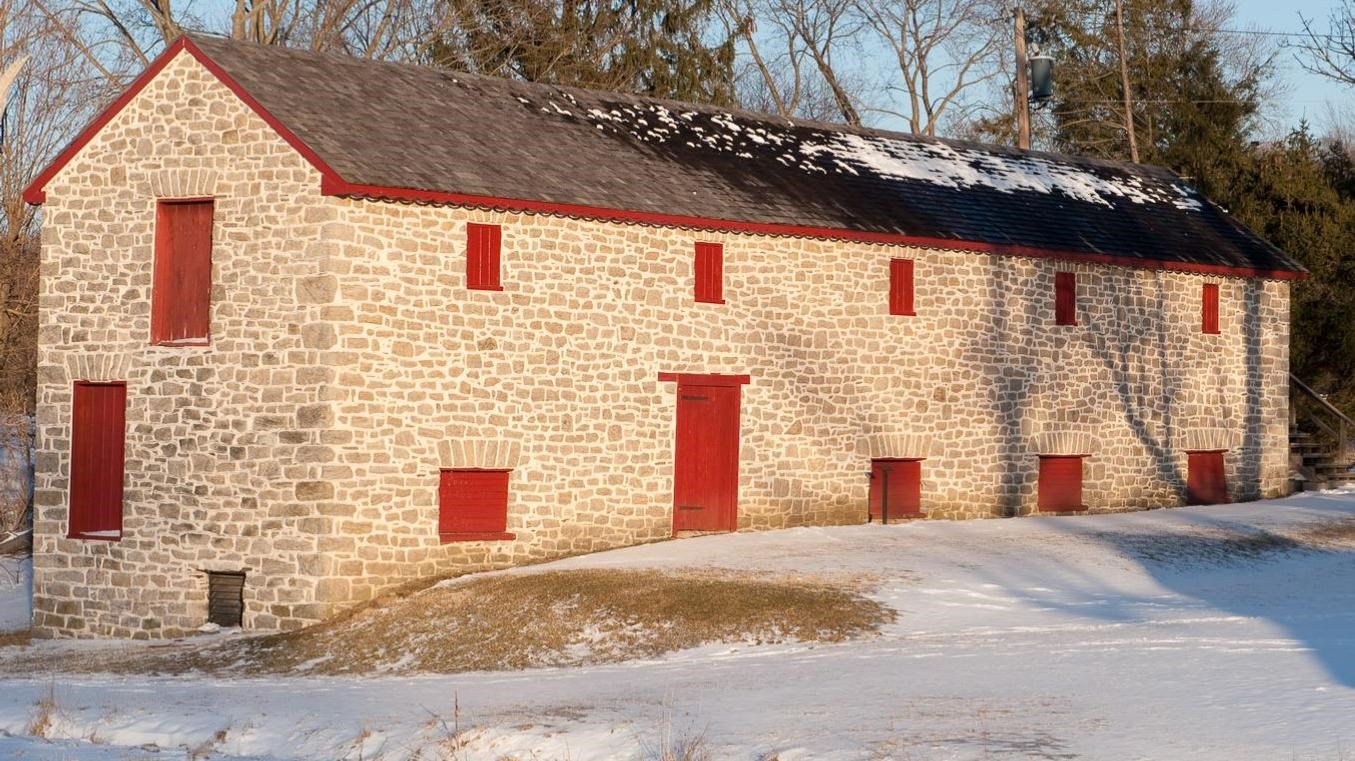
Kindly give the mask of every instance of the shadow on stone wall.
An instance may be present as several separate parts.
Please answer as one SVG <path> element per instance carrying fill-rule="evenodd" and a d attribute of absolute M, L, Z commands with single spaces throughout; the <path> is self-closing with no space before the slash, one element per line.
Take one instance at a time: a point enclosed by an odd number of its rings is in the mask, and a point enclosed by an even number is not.
<path fill-rule="evenodd" d="M 1091 350 L 1108 371 L 1125 423 L 1151 459 L 1157 479 L 1175 491 L 1178 499 L 1185 501 L 1185 478 L 1180 469 L 1179 454 L 1172 443 L 1179 440 L 1176 424 L 1176 398 L 1183 380 L 1180 356 L 1172 356 L 1167 320 L 1162 319 L 1167 310 L 1167 295 L 1162 276 L 1154 277 L 1153 311 L 1156 320 L 1124 319 L 1126 309 L 1117 302 L 1117 313 L 1098 320 L 1094 315 L 1087 316 Z M 1143 350 L 1151 345 L 1151 355 Z M 1155 373 L 1156 383 L 1148 381 Z M 1153 424 L 1160 415 L 1160 426 Z"/>
<path fill-rule="evenodd" d="M 1244 422 L 1237 482 L 1233 492 L 1241 499 L 1248 500 L 1261 497 L 1261 480 L 1264 429 L 1262 396 L 1264 376 L 1263 370 L 1261 308 L 1262 294 L 1260 281 L 1249 279 L 1245 281 L 1243 297 L 1243 318 L 1245 386 L 1243 405 Z"/>
<path fill-rule="evenodd" d="M 1033 455 L 1028 433 L 1023 429 L 1034 379 L 1039 368 L 1028 358 L 1010 352 L 1009 347 L 1025 347 L 1023 332 L 1038 324 L 1040 310 L 1035 300 L 1020 297 L 1020 281 L 1028 276 L 1019 268 L 1003 266 L 990 260 L 988 294 L 991 305 L 985 339 L 980 352 L 970 359 L 981 367 L 990 396 L 991 409 L 995 410 L 998 441 L 998 488 L 995 515 L 1014 518 L 1022 513 L 1022 491 L 1028 476 Z M 1053 274 L 1049 273 L 1051 294 Z M 1013 327 L 1013 314 L 1019 317 Z M 1020 359 L 1016 362 L 1010 361 L 1013 355 Z"/>

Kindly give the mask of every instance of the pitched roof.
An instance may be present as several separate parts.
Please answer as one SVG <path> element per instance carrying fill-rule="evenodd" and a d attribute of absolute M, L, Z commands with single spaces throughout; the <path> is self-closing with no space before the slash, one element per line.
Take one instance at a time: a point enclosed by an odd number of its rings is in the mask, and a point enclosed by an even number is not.
<path fill-rule="evenodd" d="M 1221 210 L 1167 169 L 794 120 L 728 109 L 516 81 L 194 36 L 187 46 L 284 132 L 326 174 L 326 193 L 458 202 L 648 222 L 904 242 L 1230 274 L 1302 277 L 1302 267 Z"/>

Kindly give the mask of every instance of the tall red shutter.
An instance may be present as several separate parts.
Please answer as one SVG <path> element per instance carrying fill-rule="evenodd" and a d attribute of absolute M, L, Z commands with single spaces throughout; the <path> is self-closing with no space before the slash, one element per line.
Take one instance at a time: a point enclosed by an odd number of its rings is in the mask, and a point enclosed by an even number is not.
<path fill-rule="evenodd" d="M 1224 451 L 1199 451 L 1188 453 L 1187 500 L 1189 504 L 1201 505 L 1222 504 L 1230 501 L 1226 481 Z"/>
<path fill-rule="evenodd" d="M 68 535 L 72 537 L 111 539 L 120 539 L 122 527 L 124 465 L 126 387 L 124 383 L 78 382 L 74 385 L 69 496 Z"/>
<path fill-rule="evenodd" d="M 152 342 L 159 344 L 206 344 L 210 335 L 211 259 L 214 202 L 210 199 L 192 200 L 161 200 L 157 205 L 151 323 Z"/>
<path fill-rule="evenodd" d="M 467 287 L 471 289 L 490 290 L 502 290 L 501 281 L 501 229 L 499 225 L 473 223 L 467 223 L 467 246 L 466 269 Z"/>
<path fill-rule="evenodd" d="M 1202 301 L 1202 332 L 1206 334 L 1219 334 L 1219 285 L 1211 283 L 1203 284 Z"/>
<path fill-rule="evenodd" d="M 890 315 L 914 316 L 914 261 L 909 259 L 892 259 L 890 263 L 890 294 L 889 299 Z"/>
<path fill-rule="evenodd" d="M 697 242 L 695 250 L 695 298 L 697 302 L 723 303 L 723 247 L 721 243 Z"/>
<path fill-rule="evenodd" d="M 1050 512 L 1061 512 L 1080 511 L 1085 509 L 1082 498 L 1083 460 L 1082 456 L 1042 456 L 1039 463 L 1038 506 L 1041 511 Z"/>
<path fill-rule="evenodd" d="M 511 539 L 514 535 L 506 533 L 509 474 L 508 470 L 455 469 L 441 471 L 439 495 L 439 533 L 445 541 L 466 540 Z"/>
<path fill-rule="evenodd" d="M 876 459 L 872 461 L 872 468 L 869 499 L 871 519 L 879 519 L 883 517 L 881 507 L 885 489 L 885 469 L 888 468 L 888 516 L 890 520 L 906 518 L 920 517 L 924 514 L 921 509 L 921 460 Z"/>
<path fill-rule="evenodd" d="M 1077 325 L 1076 304 L 1077 291 L 1076 286 L 1076 275 L 1072 272 L 1057 272 L 1055 276 L 1055 316 L 1057 325 Z"/>

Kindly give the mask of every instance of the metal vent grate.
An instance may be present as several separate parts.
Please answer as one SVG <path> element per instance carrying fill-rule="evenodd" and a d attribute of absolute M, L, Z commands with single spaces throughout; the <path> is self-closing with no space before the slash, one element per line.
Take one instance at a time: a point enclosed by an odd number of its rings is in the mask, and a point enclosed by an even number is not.
<path fill-rule="evenodd" d="M 208 622 L 224 627 L 238 627 L 242 626 L 243 606 L 243 589 L 245 577 L 244 572 L 208 572 Z"/>

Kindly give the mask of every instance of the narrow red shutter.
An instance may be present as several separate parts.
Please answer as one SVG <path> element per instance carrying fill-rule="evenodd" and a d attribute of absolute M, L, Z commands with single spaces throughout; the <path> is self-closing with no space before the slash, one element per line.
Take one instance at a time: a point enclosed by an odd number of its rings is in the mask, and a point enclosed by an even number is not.
<path fill-rule="evenodd" d="M 185 201 L 160 201 L 157 205 L 152 300 L 151 337 L 153 343 L 183 344 L 206 344 L 210 335 L 211 258 L 214 202 L 208 199 Z"/>
<path fill-rule="evenodd" d="M 1219 451 L 1188 452 L 1187 500 L 1189 504 L 1204 505 L 1228 503 L 1229 499 L 1226 481 L 1224 452 Z"/>
<path fill-rule="evenodd" d="M 1202 332 L 1206 334 L 1219 334 L 1219 288 L 1217 284 L 1208 283 L 1203 285 L 1202 302 Z"/>
<path fill-rule="evenodd" d="M 509 470 L 466 470 L 445 470 L 441 472 L 439 499 L 439 533 L 446 539 L 494 539 L 513 538 L 506 534 Z"/>
<path fill-rule="evenodd" d="M 697 302 L 723 303 L 723 247 L 720 243 L 697 242 L 695 252 L 695 298 Z"/>
<path fill-rule="evenodd" d="M 909 259 L 893 259 L 890 263 L 890 295 L 889 300 L 890 314 L 910 316 L 914 315 L 914 261 Z"/>
<path fill-rule="evenodd" d="M 471 289 L 492 290 L 501 290 L 501 227 L 497 225 L 468 223 L 467 228 L 467 250 L 466 267 L 467 287 Z"/>
<path fill-rule="evenodd" d="M 888 468 L 888 503 L 890 520 L 922 516 L 920 495 L 921 489 L 921 460 L 904 460 L 880 459 L 872 461 L 872 475 L 870 487 L 870 516 L 874 519 L 882 518 L 881 504 L 885 485 L 885 469 Z"/>
<path fill-rule="evenodd" d="M 73 395 L 72 430 L 69 496 L 68 535 L 74 537 L 117 539 L 121 536 L 123 499 L 126 387 L 124 383 L 102 383 L 76 382 Z"/>
<path fill-rule="evenodd" d="M 1079 456 L 1042 456 L 1040 460 L 1038 490 L 1038 506 L 1041 511 L 1052 512 L 1063 512 L 1084 510 L 1082 495 L 1083 458 Z"/>
<path fill-rule="evenodd" d="M 1076 306 L 1076 274 L 1071 272 L 1057 272 L 1055 276 L 1055 307 L 1056 325 L 1077 325 Z"/>

